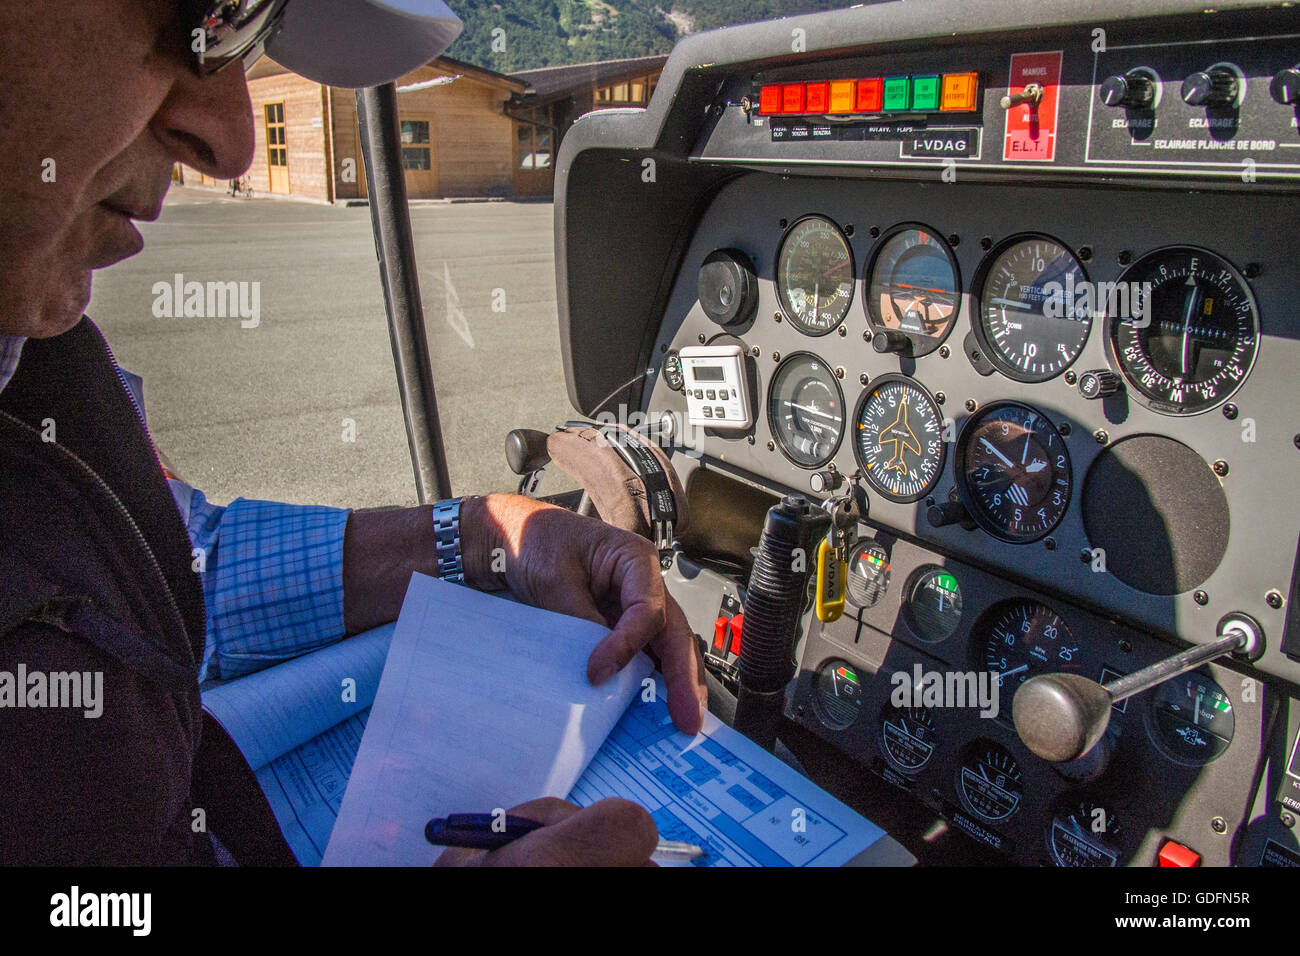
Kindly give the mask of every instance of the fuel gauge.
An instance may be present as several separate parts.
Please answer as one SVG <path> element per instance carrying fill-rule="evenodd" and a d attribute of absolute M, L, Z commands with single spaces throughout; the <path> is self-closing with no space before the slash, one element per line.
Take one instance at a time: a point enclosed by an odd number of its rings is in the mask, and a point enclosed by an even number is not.
<path fill-rule="evenodd" d="M 905 621 L 918 638 L 927 643 L 937 643 L 948 638 L 958 627 L 962 614 L 962 593 L 957 578 L 942 567 L 931 565 L 914 571 L 906 589 L 902 611 Z"/>
<path fill-rule="evenodd" d="M 1221 754 L 1230 744 L 1235 729 L 1235 718 L 1231 701 L 1221 687 L 1206 675 L 1193 672 L 1169 680 L 1158 688 L 1152 710 L 1155 735 L 1167 754 L 1177 761 L 1197 765 L 1207 763 Z"/>

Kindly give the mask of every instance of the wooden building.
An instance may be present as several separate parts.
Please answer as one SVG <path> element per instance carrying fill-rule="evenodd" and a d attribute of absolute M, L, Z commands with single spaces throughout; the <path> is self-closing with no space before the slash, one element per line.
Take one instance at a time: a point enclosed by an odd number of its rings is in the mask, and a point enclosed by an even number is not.
<path fill-rule="evenodd" d="M 513 195 L 515 123 L 502 108 L 510 96 L 526 89 L 522 81 L 443 57 L 404 76 L 397 82 L 399 113 L 408 191 L 411 198 Z M 354 91 L 324 86 L 292 73 L 265 56 L 247 74 L 254 119 L 256 151 L 246 178 L 254 193 L 282 194 L 328 202 L 366 197 Z M 182 166 L 182 182 L 218 185 L 216 180 Z"/>
<path fill-rule="evenodd" d="M 553 159 L 567 130 L 578 117 L 595 109 L 610 108 L 643 107 L 648 103 L 668 55 L 653 56 L 542 68 L 513 73 L 510 77 L 527 83 L 526 91 L 511 95 L 505 110 L 516 122 L 515 195 L 550 194 L 553 188 Z"/>
<path fill-rule="evenodd" d="M 561 137 L 578 116 L 593 109 L 646 105 L 667 56 L 656 56 L 531 70 L 508 76 L 443 56 L 397 80 L 399 115 L 409 198 L 548 196 L 553 189 L 553 163 Z M 366 198 L 354 91 L 324 86 L 292 73 L 265 56 L 247 74 L 254 119 L 256 151 L 245 181 L 255 194 L 279 194 L 327 202 Z M 181 165 L 178 180 L 212 186 L 226 185 Z"/>

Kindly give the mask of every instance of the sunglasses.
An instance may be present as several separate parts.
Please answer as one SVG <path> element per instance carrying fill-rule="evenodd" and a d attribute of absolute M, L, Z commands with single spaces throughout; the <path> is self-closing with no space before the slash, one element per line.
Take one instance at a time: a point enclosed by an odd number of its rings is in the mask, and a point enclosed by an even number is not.
<path fill-rule="evenodd" d="M 202 77 L 210 76 L 239 60 L 249 67 L 261 56 L 266 42 L 276 30 L 288 0 L 186 0 L 187 44 L 193 55 L 195 72 Z"/>

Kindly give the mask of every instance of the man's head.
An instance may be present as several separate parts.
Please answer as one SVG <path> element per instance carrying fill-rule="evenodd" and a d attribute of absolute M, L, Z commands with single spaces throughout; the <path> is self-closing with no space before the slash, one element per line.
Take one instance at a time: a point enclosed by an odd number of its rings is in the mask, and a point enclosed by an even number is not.
<path fill-rule="evenodd" d="M 137 253 L 144 243 L 129 220 L 157 218 L 174 162 L 181 161 L 216 178 L 233 178 L 248 168 L 253 152 L 251 109 L 243 73 L 238 65 L 203 79 L 195 72 L 189 25 L 175 0 L 35 0 L 0 6 L 0 167 L 0 333 L 36 337 L 57 335 L 77 323 L 90 297 L 92 271 Z"/>
<path fill-rule="evenodd" d="M 91 295 L 91 272 L 137 253 L 144 243 L 130 219 L 156 219 L 176 161 L 219 179 L 239 177 L 253 160 L 254 134 L 248 92 L 240 63 L 206 76 L 196 60 L 194 31 L 214 4 L 191 0 L 27 0 L 0 3 L 0 204 L 0 334 L 49 338 L 76 325 Z M 288 0 L 281 32 L 268 52 L 302 74 L 332 85 L 367 85 L 387 81 L 438 55 L 459 31 L 459 24 L 440 0 Z"/>

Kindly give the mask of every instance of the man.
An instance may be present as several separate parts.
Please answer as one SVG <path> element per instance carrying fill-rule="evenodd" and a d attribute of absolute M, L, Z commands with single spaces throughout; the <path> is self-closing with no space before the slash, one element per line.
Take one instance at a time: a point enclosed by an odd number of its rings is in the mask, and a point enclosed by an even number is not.
<path fill-rule="evenodd" d="M 82 313 L 90 297 L 92 271 L 137 253 L 144 243 L 130 221 L 156 219 L 176 161 L 223 180 L 239 176 L 252 161 L 253 127 L 242 62 L 280 28 L 286 64 L 343 56 L 348 74 L 367 84 L 393 78 L 441 51 L 419 48 L 417 20 L 370 44 L 390 61 L 382 78 L 356 47 L 323 41 L 314 54 L 310 18 L 289 26 L 292 8 L 345 11 L 373 6 L 366 0 L 329 5 L 307 0 L 241 4 L 262 10 L 224 50 L 213 24 L 242 5 L 148 0 L 33 0 L 0 8 L 0 442 L 0 674 L 103 673 L 102 715 L 7 701 L 0 686 L 0 862 L 185 863 L 211 860 L 207 834 L 193 832 L 193 776 L 214 742 L 202 733 L 198 676 L 229 678 L 395 618 L 410 574 L 462 571 L 468 586 L 510 590 L 523 601 L 613 626 L 588 661 L 588 679 L 600 684 L 646 647 L 661 660 L 672 718 L 685 733 L 699 730 L 706 694 L 692 634 L 661 581 L 655 549 L 643 539 L 519 496 L 494 495 L 441 505 L 444 527 L 459 525 L 459 555 L 446 533 L 439 553 L 430 507 L 369 514 L 238 500 L 225 510 L 162 474 L 138 406 L 98 331 Z M 654 824 L 644 810 L 624 801 L 604 801 L 584 810 L 548 799 L 515 809 L 549 825 L 495 854 L 458 854 L 448 860 L 483 863 L 644 863 L 655 844 Z M 352 24 L 321 23 L 319 36 L 347 36 Z M 497 547 L 506 550 L 505 572 L 492 572 L 489 557 Z M 200 547 L 208 558 L 200 575 L 191 558 Z M 405 0 L 411 9 L 436 7 L 434 0 Z"/>

